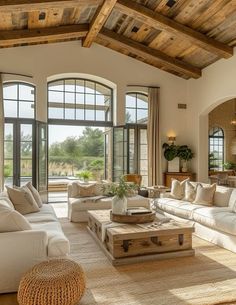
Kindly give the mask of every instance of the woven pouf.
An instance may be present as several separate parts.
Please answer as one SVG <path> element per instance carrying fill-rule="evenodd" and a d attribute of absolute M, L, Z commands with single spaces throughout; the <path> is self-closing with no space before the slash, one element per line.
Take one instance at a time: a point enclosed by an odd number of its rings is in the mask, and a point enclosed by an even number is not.
<path fill-rule="evenodd" d="M 19 305 L 73 305 L 78 304 L 85 290 L 85 275 L 80 265 L 73 261 L 68 259 L 57 259 L 48 261 L 36 265 L 24 275 L 20 283 L 17 297 Z"/>

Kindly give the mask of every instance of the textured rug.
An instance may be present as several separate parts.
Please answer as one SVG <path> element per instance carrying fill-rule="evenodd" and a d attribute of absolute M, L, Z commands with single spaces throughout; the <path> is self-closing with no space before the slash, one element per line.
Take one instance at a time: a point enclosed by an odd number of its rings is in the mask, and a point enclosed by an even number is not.
<path fill-rule="evenodd" d="M 207 305 L 231 305 L 236 304 L 236 254 L 235 254 L 211 244 L 198 238 L 194 237 L 194 246 L 196 250 L 196 256 L 194 257 L 173 259 L 161 261 L 155 261 L 116 267 L 112 266 L 106 257 L 89 234 L 84 225 L 71 223 L 66 220 L 61 221 L 65 233 L 69 239 L 71 244 L 71 257 L 82 265 L 86 273 L 87 279 L 87 286 L 95 303 L 87 303 L 86 295 L 81 304 L 116 305 Z"/>
<path fill-rule="evenodd" d="M 192 257 L 148 262 L 116 267 L 112 266 L 106 257 L 89 234 L 85 226 L 80 224 L 71 223 L 63 218 L 61 222 L 64 231 L 70 241 L 71 247 L 71 258 L 80 263 L 84 269 L 87 279 L 87 289 L 86 293 L 79 304 L 82 305 L 236 305 L 236 254 L 223 249 L 195 237 L 193 245 L 196 250 L 196 256 Z M 16 294 L 8 294 L 6 295 L 0 295 L 0 305 L 17 305 Z"/>

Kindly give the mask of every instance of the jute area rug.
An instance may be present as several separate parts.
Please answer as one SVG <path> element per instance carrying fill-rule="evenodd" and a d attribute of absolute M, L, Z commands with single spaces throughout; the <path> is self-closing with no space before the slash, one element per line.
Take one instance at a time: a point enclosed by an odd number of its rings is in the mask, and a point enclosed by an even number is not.
<path fill-rule="evenodd" d="M 173 259 L 161 261 L 155 261 L 116 267 L 113 267 L 87 231 L 86 225 L 71 223 L 64 218 L 61 222 L 65 233 L 69 239 L 71 244 L 71 258 L 80 263 L 86 272 L 88 292 L 81 301 L 81 305 L 95 304 L 102 305 L 211 305 L 222 304 L 220 305 L 236 304 L 236 254 L 221 248 L 195 237 L 193 245 L 196 250 L 196 256 L 194 257 Z"/>

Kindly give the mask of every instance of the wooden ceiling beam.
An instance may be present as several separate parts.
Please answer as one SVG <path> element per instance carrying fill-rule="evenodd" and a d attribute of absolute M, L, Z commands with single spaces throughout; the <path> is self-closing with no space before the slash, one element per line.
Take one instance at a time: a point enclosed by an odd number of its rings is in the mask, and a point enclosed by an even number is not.
<path fill-rule="evenodd" d="M 110 14 L 114 7 L 117 1 L 118 0 L 105 0 L 101 6 L 99 6 L 91 23 L 89 31 L 86 37 L 83 41 L 83 47 L 89 47 L 93 44 L 92 43 L 97 36 L 99 32 L 102 28 Z"/>
<path fill-rule="evenodd" d="M 123 0 L 118 0 L 116 6 L 121 12 L 149 26 L 159 30 L 164 30 L 172 33 L 175 35 L 180 35 L 187 39 L 195 45 L 204 49 L 211 53 L 213 53 L 220 57 L 227 58 L 231 57 L 233 54 L 233 48 L 227 45 L 217 41 L 189 27 L 179 23 L 174 20 L 167 17 L 157 12 L 155 12 L 133 1 Z"/>
<path fill-rule="evenodd" d="M 72 7 L 85 6 L 100 5 L 102 2 L 102 0 L 0 0 L 0 12 L 4 12 L 29 11 L 41 10 L 45 9 L 63 7 Z"/>
<path fill-rule="evenodd" d="M 25 30 L 14 30 L 0 31 L 0 48 L 11 47 L 19 45 L 36 44 L 46 42 L 44 43 L 76 39 L 80 39 L 84 38 L 87 34 L 89 29 L 89 24 L 82 24 L 80 25 L 71 25 L 55 27 Z"/>
<path fill-rule="evenodd" d="M 118 51 L 123 54 L 131 53 L 146 60 L 149 63 L 153 62 L 152 66 L 158 67 L 162 66 L 165 68 L 175 71 L 181 75 L 190 77 L 195 78 L 199 78 L 201 75 L 201 69 L 198 68 L 169 56 L 158 50 L 152 49 L 140 43 L 126 37 L 122 35 L 116 34 L 116 33 L 106 29 L 102 29 L 98 35 L 96 42 L 102 45 L 112 49 Z"/>

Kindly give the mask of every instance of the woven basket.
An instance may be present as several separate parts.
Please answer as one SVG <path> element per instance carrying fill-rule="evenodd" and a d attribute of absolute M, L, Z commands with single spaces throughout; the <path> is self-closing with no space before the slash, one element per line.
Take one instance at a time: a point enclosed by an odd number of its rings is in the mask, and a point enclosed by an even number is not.
<path fill-rule="evenodd" d="M 78 304 L 85 291 L 85 275 L 80 265 L 73 261 L 68 259 L 57 259 L 48 261 L 36 265 L 24 275 L 20 283 L 17 297 L 19 305 L 73 305 Z"/>

